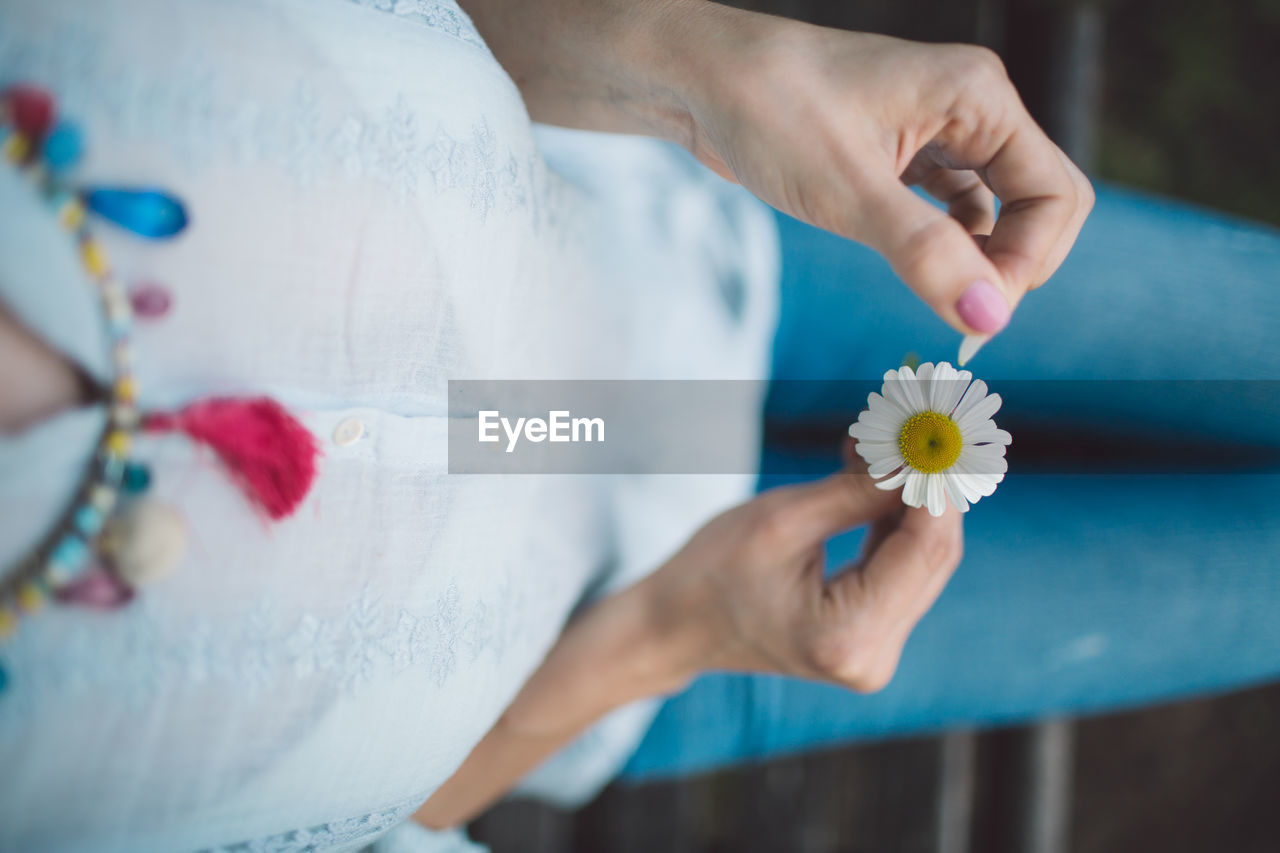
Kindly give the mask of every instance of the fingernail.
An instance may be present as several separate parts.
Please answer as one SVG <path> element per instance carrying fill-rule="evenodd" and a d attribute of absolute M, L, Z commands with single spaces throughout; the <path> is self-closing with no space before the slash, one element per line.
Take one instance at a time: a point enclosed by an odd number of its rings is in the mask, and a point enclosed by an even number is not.
<path fill-rule="evenodd" d="M 956 303 L 956 310 L 963 321 L 975 331 L 987 334 L 998 332 L 1006 326 L 1011 316 L 1011 309 L 1008 302 L 998 288 L 990 282 L 984 279 L 972 283 L 964 292 Z"/>

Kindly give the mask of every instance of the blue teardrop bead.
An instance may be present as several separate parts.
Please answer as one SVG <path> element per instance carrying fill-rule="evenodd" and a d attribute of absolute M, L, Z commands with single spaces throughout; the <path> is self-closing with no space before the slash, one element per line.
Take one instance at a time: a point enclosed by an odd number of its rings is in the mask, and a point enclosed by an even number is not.
<path fill-rule="evenodd" d="M 90 210 L 120 226 L 146 238 L 161 239 L 173 236 L 183 230 L 187 224 L 187 216 L 182 203 L 172 196 L 157 190 L 104 189 L 89 189 L 84 194 L 84 203 Z"/>
<path fill-rule="evenodd" d="M 56 172 L 72 168 L 79 160 L 83 151 L 83 142 L 79 128 L 73 123 L 65 120 L 58 123 L 44 140 L 43 157 L 50 169 Z"/>

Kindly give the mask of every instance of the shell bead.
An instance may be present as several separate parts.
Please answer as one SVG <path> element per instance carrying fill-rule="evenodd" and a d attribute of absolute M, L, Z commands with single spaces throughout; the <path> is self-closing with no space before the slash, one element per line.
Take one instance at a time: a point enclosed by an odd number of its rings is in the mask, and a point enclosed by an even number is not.
<path fill-rule="evenodd" d="M 119 576 L 130 586 L 137 587 L 152 583 L 168 575 L 178 565 L 186 550 L 188 536 L 186 522 L 180 514 L 170 507 L 152 500 L 146 500 L 133 505 L 122 515 L 112 519 L 107 526 L 104 545 Z"/>

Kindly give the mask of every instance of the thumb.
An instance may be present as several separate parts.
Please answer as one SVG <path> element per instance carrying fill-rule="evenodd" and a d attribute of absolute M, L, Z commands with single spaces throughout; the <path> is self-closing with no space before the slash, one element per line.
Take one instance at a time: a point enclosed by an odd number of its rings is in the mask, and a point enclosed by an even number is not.
<path fill-rule="evenodd" d="M 887 259 L 900 278 L 947 323 L 965 334 L 992 334 L 1001 330 L 1009 321 L 1013 308 L 997 268 L 960 223 L 913 192 L 893 175 L 874 179 L 863 189 L 850 236 L 868 244 Z"/>
<path fill-rule="evenodd" d="M 774 505 L 781 518 L 777 518 L 797 548 L 808 548 L 844 531 L 880 518 L 901 504 L 899 493 L 878 489 L 863 465 L 861 469 L 847 469 L 816 481 L 774 490 Z"/>

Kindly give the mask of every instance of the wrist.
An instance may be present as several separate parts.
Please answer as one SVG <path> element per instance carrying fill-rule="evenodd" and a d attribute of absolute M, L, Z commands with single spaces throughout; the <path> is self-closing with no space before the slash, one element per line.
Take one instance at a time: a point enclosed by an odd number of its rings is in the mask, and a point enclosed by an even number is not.
<path fill-rule="evenodd" d="M 500 728 L 523 737 L 554 738 L 575 733 L 605 714 L 628 703 L 677 691 L 697 673 L 700 651 L 691 632 L 681 627 L 688 621 L 673 610 L 674 600 L 651 577 L 599 601 L 568 625 L 537 671 L 533 674 L 499 721 Z"/>

